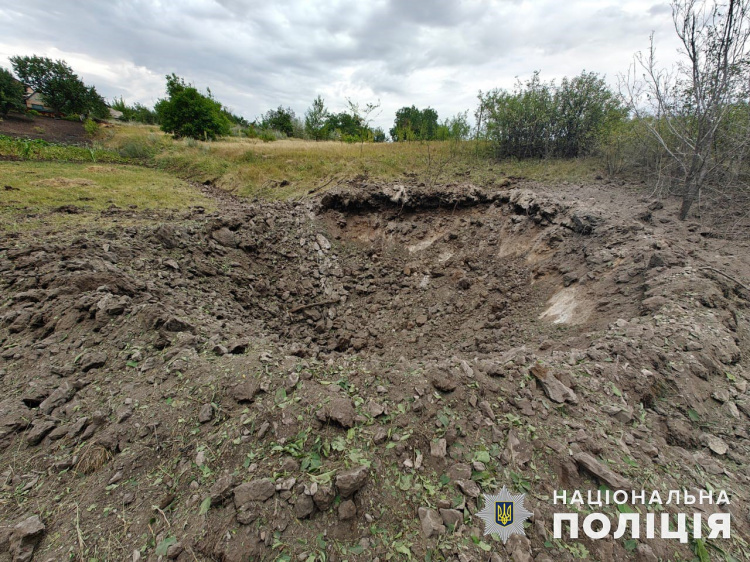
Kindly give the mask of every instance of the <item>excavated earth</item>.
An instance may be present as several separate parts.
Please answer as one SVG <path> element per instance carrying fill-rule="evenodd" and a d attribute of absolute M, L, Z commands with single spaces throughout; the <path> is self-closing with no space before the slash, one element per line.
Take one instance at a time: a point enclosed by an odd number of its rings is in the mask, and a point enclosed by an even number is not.
<path fill-rule="evenodd" d="M 703 513 L 731 512 L 732 538 L 706 541 L 710 560 L 750 559 L 749 323 L 749 248 L 740 242 L 718 238 L 698 223 L 677 221 L 672 203 L 653 202 L 635 187 L 604 185 L 546 187 L 524 182 L 489 191 L 472 185 L 428 187 L 357 184 L 306 202 L 249 204 L 206 187 L 220 209 L 136 219 L 136 211 L 111 209 L 89 225 L 50 236 L 27 232 L 0 238 L 0 560 L 393 560 L 690 560 L 705 545 L 664 539 L 552 539 L 553 491 L 616 488 L 643 490 L 727 490 L 731 504 L 698 506 Z M 526 537 L 514 536 L 506 545 L 484 536 L 476 512 L 483 493 L 496 493 L 503 485 L 526 496 Z M 619 512 L 646 508 L 599 507 L 615 521 Z M 663 513 L 692 512 L 696 507 L 663 505 Z"/>

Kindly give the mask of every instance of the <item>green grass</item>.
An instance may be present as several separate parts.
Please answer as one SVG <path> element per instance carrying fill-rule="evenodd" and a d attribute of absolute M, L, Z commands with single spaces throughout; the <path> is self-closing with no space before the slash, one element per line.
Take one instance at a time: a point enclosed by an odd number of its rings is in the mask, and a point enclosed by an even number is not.
<path fill-rule="evenodd" d="M 0 229 L 15 229 L 26 219 L 49 213 L 62 206 L 72 205 L 80 208 L 84 213 L 99 212 L 113 205 L 125 209 L 133 206 L 134 211 L 155 210 L 183 210 L 198 204 L 212 211 L 215 205 L 194 188 L 183 181 L 163 171 L 133 165 L 79 164 L 75 163 L 0 161 Z M 80 222 L 82 215 L 74 215 Z"/>
<path fill-rule="evenodd" d="M 38 161 L 48 160 L 74 162 L 94 162 L 115 163 L 128 161 L 117 152 L 97 145 L 90 147 L 52 143 L 39 139 L 34 140 L 13 138 L 8 136 L 0 135 L 0 155 L 14 159 Z"/>

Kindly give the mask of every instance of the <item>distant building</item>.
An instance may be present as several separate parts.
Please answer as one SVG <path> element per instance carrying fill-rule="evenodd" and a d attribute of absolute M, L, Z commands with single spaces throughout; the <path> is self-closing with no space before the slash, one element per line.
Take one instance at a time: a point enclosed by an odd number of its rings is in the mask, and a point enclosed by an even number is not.
<path fill-rule="evenodd" d="M 43 98 L 39 93 L 35 91 L 30 87 L 26 85 L 26 91 L 25 102 L 27 110 L 33 110 L 43 114 L 55 115 L 55 111 L 51 108 L 45 105 Z"/>

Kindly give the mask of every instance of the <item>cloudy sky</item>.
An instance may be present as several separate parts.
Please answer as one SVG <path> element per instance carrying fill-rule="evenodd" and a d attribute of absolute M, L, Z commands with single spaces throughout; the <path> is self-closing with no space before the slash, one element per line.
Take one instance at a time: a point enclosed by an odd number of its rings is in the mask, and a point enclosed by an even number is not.
<path fill-rule="evenodd" d="M 94 85 L 107 98 L 123 96 L 127 101 L 152 105 L 164 92 L 164 74 L 174 72 L 201 88 L 210 87 L 215 96 L 232 110 L 250 119 L 277 105 L 291 106 L 300 116 L 318 93 L 332 110 L 344 110 L 347 97 L 362 104 L 379 100 L 382 106 L 376 123 L 389 129 L 399 106 L 434 107 L 442 118 L 475 107 L 477 91 L 497 87 L 512 88 L 516 77 L 525 78 L 538 69 L 546 80 L 575 75 L 584 69 L 602 73 L 614 84 L 618 73 L 626 71 L 635 52 L 647 48 L 650 32 L 655 32 L 658 57 L 667 65 L 675 60 L 677 46 L 668 3 L 657 0 L 372 0 L 365 1 L 313 0 L 262 1 L 252 0 L 116 0 L 96 1 L 24 0 L 0 5 L 0 65 L 10 69 L 9 56 L 33 54 L 65 59 L 86 82 Z"/>

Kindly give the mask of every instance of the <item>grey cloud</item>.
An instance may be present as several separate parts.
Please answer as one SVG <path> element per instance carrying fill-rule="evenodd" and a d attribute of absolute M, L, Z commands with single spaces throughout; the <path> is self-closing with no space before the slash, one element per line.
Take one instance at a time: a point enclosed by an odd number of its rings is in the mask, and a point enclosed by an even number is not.
<path fill-rule="evenodd" d="M 216 97 L 239 113 L 251 118 L 280 103 L 294 108 L 300 115 L 318 92 L 324 94 L 331 106 L 344 106 L 344 97 L 383 98 L 382 126 L 390 126 L 393 111 L 403 105 L 436 106 L 443 117 L 471 107 L 455 106 L 456 102 L 473 104 L 477 90 L 492 85 L 508 85 L 515 75 L 527 76 L 536 69 L 555 74 L 564 71 L 607 70 L 613 75 L 624 68 L 599 69 L 604 54 L 611 54 L 612 60 L 622 60 L 622 54 L 644 47 L 651 29 L 668 29 L 672 18 L 661 3 L 648 7 L 611 0 L 595 11 L 585 11 L 591 2 L 450 0 L 384 0 L 371 2 L 290 0 L 285 2 L 229 0 L 194 0 L 176 3 L 147 0 L 60 3 L 52 0 L 29 0 L 0 9 L 0 64 L 8 66 L 2 55 L 39 53 L 90 59 L 111 69 L 107 77 L 85 68 L 75 70 L 95 76 L 98 88 L 104 95 L 151 103 L 163 94 L 163 81 L 155 79 L 173 71 L 203 88 L 210 86 Z"/>

